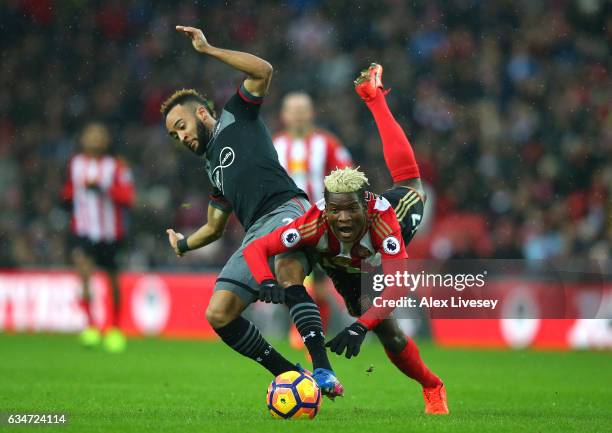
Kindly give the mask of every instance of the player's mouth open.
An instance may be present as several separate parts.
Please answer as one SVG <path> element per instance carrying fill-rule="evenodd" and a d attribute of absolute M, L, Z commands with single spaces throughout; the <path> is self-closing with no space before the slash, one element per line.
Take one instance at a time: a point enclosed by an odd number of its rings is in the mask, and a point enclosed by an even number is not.
<path fill-rule="evenodd" d="M 353 230 L 352 226 L 339 226 L 338 229 L 337 229 L 340 235 L 341 236 L 346 238 L 351 237 L 352 233 L 353 235 Z"/>

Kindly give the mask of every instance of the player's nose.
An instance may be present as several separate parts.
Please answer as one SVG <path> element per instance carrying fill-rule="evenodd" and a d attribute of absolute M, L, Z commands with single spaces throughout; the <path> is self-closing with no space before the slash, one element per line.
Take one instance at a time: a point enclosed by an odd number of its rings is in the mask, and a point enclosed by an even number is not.
<path fill-rule="evenodd" d="M 341 211 L 338 216 L 338 221 L 341 222 L 349 222 L 351 218 L 350 217 L 350 213 L 347 211 Z"/>

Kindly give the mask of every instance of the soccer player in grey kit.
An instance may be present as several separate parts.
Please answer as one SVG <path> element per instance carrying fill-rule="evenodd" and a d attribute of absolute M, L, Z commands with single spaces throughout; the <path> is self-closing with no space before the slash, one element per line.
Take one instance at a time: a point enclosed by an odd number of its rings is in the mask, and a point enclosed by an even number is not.
<path fill-rule="evenodd" d="M 254 279 L 243 257 L 243 249 L 253 240 L 289 222 L 305 213 L 310 206 L 306 194 L 296 186 L 279 163 L 269 131 L 259 115 L 261 104 L 270 84 L 273 68 L 269 63 L 251 54 L 213 47 L 199 28 L 176 26 L 177 30 L 190 38 L 196 51 L 216 59 L 246 74 L 247 78 L 224 106 L 219 116 L 215 115 L 207 100 L 194 90 L 178 90 L 162 104 L 161 110 L 169 134 L 197 155 L 201 156 L 213 187 L 209 203 L 207 223 L 187 238 L 169 228 L 167 232 L 170 244 L 179 256 L 213 242 L 222 236 L 230 213 L 234 212 L 246 231 L 242 245 L 232 256 L 219 274 L 206 314 L 207 319 L 215 331 L 226 344 L 241 354 L 255 360 L 275 375 L 300 368 L 287 360 L 264 339 L 255 325 L 240 314 L 252 302 L 259 300 L 285 304 L 313 359 L 313 376 L 323 393 L 332 398 L 343 394 L 343 388 L 331 368 L 324 346 L 324 337 L 319 310 L 303 286 L 304 276 L 311 271 L 309 261 L 303 253 L 291 253 L 284 257 L 275 257 L 276 281 L 264 281 L 260 286 Z"/>

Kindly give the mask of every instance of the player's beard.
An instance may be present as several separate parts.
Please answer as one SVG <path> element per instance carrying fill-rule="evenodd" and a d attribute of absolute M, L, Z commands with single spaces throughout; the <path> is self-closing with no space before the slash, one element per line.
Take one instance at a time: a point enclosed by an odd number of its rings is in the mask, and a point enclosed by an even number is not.
<path fill-rule="evenodd" d="M 197 149 L 193 150 L 196 154 L 201 156 L 206 152 L 208 144 L 212 137 L 212 129 L 209 130 L 202 121 L 198 120 L 196 125 L 197 131 L 197 136 L 198 144 Z"/>

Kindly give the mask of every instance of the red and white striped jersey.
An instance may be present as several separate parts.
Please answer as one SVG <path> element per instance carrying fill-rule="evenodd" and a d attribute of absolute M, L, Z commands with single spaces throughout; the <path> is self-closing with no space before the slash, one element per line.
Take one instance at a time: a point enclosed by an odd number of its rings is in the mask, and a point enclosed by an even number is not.
<path fill-rule="evenodd" d="M 125 209 L 133 205 L 134 199 L 134 187 L 131 171 L 125 162 L 118 158 L 107 155 L 97 158 L 78 153 L 70 160 L 67 179 L 63 189 L 63 199 L 72 203 L 72 231 L 75 235 L 85 237 L 94 242 L 113 242 L 123 238 L 126 228 L 126 222 Z"/>
<path fill-rule="evenodd" d="M 332 232 L 327 219 L 325 199 L 320 200 L 303 215 L 284 226 L 278 228 L 274 231 L 251 242 L 243 251 L 244 257 L 256 281 L 260 283 L 265 280 L 275 278 L 267 260 L 277 255 L 302 248 L 312 248 L 318 253 L 321 266 L 325 269 L 339 269 L 349 272 L 360 272 L 362 265 L 375 267 L 388 260 L 405 259 L 407 255 L 401 233 L 401 229 L 395 213 L 390 203 L 382 196 L 367 192 L 366 197 L 367 206 L 365 231 L 361 238 L 352 244 L 344 246 Z"/>
<path fill-rule="evenodd" d="M 282 132 L 274 136 L 273 142 L 279 157 L 279 162 L 298 186 L 308 194 L 310 201 L 314 203 L 323 198 L 324 185 L 323 178 L 336 168 L 342 168 L 353 165 L 350 154 L 337 138 L 330 133 L 320 130 L 315 130 L 303 138 L 294 138 L 287 132 Z"/>
<path fill-rule="evenodd" d="M 344 245 L 333 234 L 327 219 L 325 201 L 321 200 L 303 215 L 286 225 L 278 228 L 272 232 L 253 241 L 243 250 L 245 260 L 251 271 L 253 276 L 258 283 L 275 278 L 267 259 L 283 253 L 303 249 L 314 249 L 318 254 L 320 264 L 327 270 L 334 269 L 348 273 L 367 271 L 381 265 L 385 274 L 393 275 L 400 270 L 407 256 L 399 222 L 391 205 L 385 198 L 368 192 L 366 194 L 367 206 L 365 231 L 361 238 L 352 244 Z M 397 286 L 392 282 L 381 294 L 382 308 L 370 308 L 357 320 L 369 329 L 376 328 L 393 310 L 395 304 L 386 301 L 397 300 L 406 294 L 405 286 Z"/>

